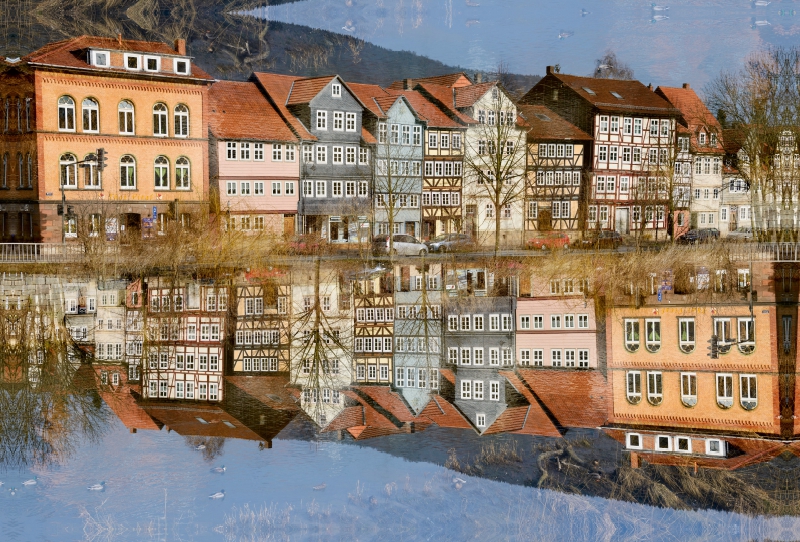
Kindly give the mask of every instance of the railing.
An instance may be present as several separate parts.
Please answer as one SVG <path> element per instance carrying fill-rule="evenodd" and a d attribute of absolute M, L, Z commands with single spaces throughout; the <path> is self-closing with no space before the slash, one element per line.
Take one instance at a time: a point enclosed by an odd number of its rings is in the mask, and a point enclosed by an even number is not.
<path fill-rule="evenodd" d="M 40 243 L 0 243 L 0 263 L 58 263 L 76 261 L 82 258 L 84 250 L 82 245 L 74 244 Z"/>
<path fill-rule="evenodd" d="M 735 245 L 730 245 L 730 255 L 732 260 L 748 260 L 766 262 L 800 262 L 800 243 L 739 243 Z"/>

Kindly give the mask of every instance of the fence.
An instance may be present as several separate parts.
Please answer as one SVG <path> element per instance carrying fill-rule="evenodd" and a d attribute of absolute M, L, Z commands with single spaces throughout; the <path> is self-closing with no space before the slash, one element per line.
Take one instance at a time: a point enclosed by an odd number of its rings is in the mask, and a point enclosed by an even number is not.
<path fill-rule="evenodd" d="M 82 245 L 72 244 L 42 243 L 0 243 L 0 263 L 64 263 L 78 261 L 83 257 L 84 250 Z"/>

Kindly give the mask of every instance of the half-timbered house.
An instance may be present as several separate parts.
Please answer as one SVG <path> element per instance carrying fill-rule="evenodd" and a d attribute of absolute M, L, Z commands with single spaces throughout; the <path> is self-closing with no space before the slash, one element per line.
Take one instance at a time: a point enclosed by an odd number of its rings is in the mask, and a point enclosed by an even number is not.
<path fill-rule="evenodd" d="M 147 360 L 147 367 L 143 369 L 143 393 L 145 397 L 217 402 L 222 400 L 223 389 L 222 382 L 223 370 L 226 314 L 228 309 L 228 291 L 227 286 L 210 281 L 170 279 L 165 277 L 150 277 L 147 283 L 147 304 L 144 317 L 145 336 L 144 355 Z"/>
<path fill-rule="evenodd" d="M 233 321 L 230 367 L 232 374 L 288 373 L 289 369 L 290 324 L 289 303 L 291 289 L 288 272 L 277 270 L 255 270 L 244 274 L 236 284 L 235 317 Z"/>
<path fill-rule="evenodd" d="M 587 197 L 589 189 L 586 153 L 591 144 L 591 136 L 542 105 L 524 105 L 519 108 L 524 127 L 527 131 L 527 181 L 525 193 L 525 232 L 556 230 L 569 232 L 575 234 L 582 230 L 586 219 Z"/>
<path fill-rule="evenodd" d="M 521 98 L 520 103 L 545 106 L 593 137 L 593 144 L 585 158 L 591 170 L 591 187 L 586 224 L 588 229 L 615 229 L 622 234 L 637 232 L 660 238 L 666 236 L 671 220 L 667 214 L 673 206 L 671 187 L 674 172 L 676 123 L 679 111 L 655 92 L 638 81 L 591 78 L 558 73 L 552 66 L 548 66 L 545 77 Z"/>
<path fill-rule="evenodd" d="M 354 342 L 355 380 L 359 383 L 390 383 L 392 374 L 394 311 L 394 288 L 392 272 L 380 268 L 359 273 L 352 277 L 355 320 L 353 332 Z"/>

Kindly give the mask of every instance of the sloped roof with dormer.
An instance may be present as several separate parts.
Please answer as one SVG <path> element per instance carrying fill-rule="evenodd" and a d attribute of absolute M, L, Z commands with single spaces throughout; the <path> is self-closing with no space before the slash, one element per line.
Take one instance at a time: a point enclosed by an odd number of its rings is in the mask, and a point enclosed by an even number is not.
<path fill-rule="evenodd" d="M 527 132 L 529 141 L 583 140 L 588 141 L 592 139 L 590 135 L 546 107 L 538 105 L 518 105 L 518 111 L 522 120 L 521 125 Z"/>
<path fill-rule="evenodd" d="M 89 70 L 96 72 L 111 72 L 121 74 L 130 74 L 135 73 L 140 76 L 154 77 L 165 76 L 173 77 L 187 80 L 198 79 L 209 82 L 214 80 L 211 76 L 191 62 L 191 74 L 186 74 L 155 72 L 132 72 L 122 67 L 96 67 L 87 62 L 87 51 L 91 49 L 99 49 L 122 52 L 132 52 L 144 54 L 163 55 L 174 57 L 189 58 L 188 56 L 178 54 L 176 50 L 162 42 L 154 42 L 101 37 L 83 35 L 69 39 L 51 43 L 25 56 L 22 60 L 32 65 Z"/>
<path fill-rule="evenodd" d="M 258 83 L 267 94 L 276 108 L 284 119 L 292 128 L 297 135 L 304 140 L 318 140 L 291 112 L 286 105 L 290 92 L 295 81 L 299 80 L 299 77 L 279 74 L 254 72 L 250 79 Z"/>
<path fill-rule="evenodd" d="M 686 132 L 690 135 L 692 147 L 699 152 L 723 154 L 724 150 L 722 138 L 722 127 L 718 121 L 700 98 L 689 85 L 685 83 L 684 87 L 666 87 L 660 86 L 656 89 L 656 93 L 663 97 L 680 111 L 682 124 L 686 128 Z M 714 145 L 710 143 L 710 138 L 706 139 L 706 145 L 699 145 L 698 134 L 702 131 L 708 134 L 713 133 L 718 136 Z"/>

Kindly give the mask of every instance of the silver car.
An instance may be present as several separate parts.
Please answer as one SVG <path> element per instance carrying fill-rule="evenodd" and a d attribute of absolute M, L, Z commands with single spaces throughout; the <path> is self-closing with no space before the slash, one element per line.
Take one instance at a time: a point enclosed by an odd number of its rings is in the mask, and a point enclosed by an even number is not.
<path fill-rule="evenodd" d="M 428 249 L 426 245 L 419 241 L 414 237 L 410 235 L 400 234 L 396 234 L 392 236 L 391 249 L 393 254 L 398 255 L 424 255 L 428 253 Z M 388 255 L 390 251 L 389 235 L 384 234 L 374 236 L 372 243 L 372 250 L 375 255 Z"/>

